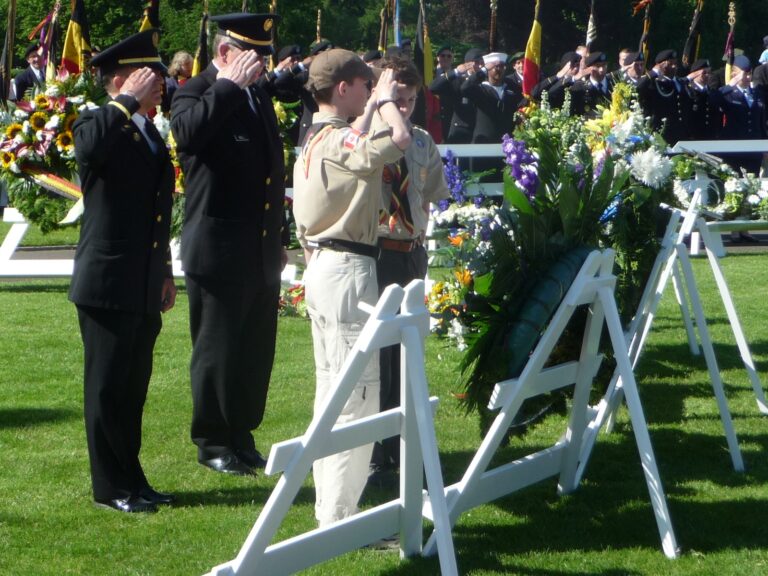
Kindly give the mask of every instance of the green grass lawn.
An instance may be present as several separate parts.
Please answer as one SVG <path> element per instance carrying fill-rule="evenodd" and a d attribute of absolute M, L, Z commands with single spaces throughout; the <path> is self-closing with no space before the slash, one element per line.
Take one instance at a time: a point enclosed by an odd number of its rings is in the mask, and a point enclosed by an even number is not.
<path fill-rule="evenodd" d="M 65 227 L 59 230 L 53 231 L 47 234 L 43 234 L 38 227 L 31 224 L 21 243 L 21 246 L 59 246 L 76 245 L 79 238 L 79 225 L 74 225 Z M 11 228 L 11 224 L 4 222 L 0 219 L 0 238 L 4 238 L 7 233 Z"/>
<path fill-rule="evenodd" d="M 67 281 L 0 282 L 2 350 L 0 361 L 0 573 L 27 575 L 200 575 L 235 556 L 278 478 L 261 475 L 254 479 L 219 475 L 198 465 L 188 432 L 191 407 L 188 373 L 190 350 L 186 296 L 182 290 L 175 309 L 164 317 L 165 326 L 157 343 L 155 369 L 145 413 L 142 461 L 155 488 L 177 494 L 180 502 L 153 515 L 126 516 L 92 507 L 82 415 L 82 352 L 74 307 L 66 299 Z M 664 558 L 631 430 L 624 409 L 612 435 L 601 434 L 582 485 L 575 493 L 558 498 L 555 478 L 464 514 L 453 530 L 459 572 L 472 575 L 517 574 L 534 576 L 639 575 L 755 575 L 768 573 L 768 417 L 760 416 L 706 261 L 694 262 L 747 470 L 743 475 L 733 471 L 703 358 L 689 355 L 684 330 L 670 289 L 665 296 L 638 373 L 640 391 L 682 555 L 675 561 Z M 255 439 L 265 453 L 272 443 L 303 434 L 311 418 L 314 387 L 309 323 L 303 319 L 280 318 L 277 353 L 266 418 Z M 475 417 L 467 417 L 451 393 L 457 390 L 457 353 L 447 341 L 429 337 L 427 370 L 431 393 L 440 397 L 436 426 L 446 484 L 459 479 L 480 441 Z M 761 377 L 768 383 L 768 339 L 764 329 L 768 315 L 762 294 L 768 278 L 764 255 L 733 255 L 722 261 Z M 358 550 L 306 571 L 310 574 L 422 575 L 439 573 L 438 558 L 400 560 L 396 552 Z M 550 444 L 563 432 L 564 416 L 553 414 L 501 452 L 499 462 Z M 279 539 L 313 528 L 313 490 L 309 478 L 280 530 Z M 391 497 L 380 492 L 365 495 L 366 506 Z"/>

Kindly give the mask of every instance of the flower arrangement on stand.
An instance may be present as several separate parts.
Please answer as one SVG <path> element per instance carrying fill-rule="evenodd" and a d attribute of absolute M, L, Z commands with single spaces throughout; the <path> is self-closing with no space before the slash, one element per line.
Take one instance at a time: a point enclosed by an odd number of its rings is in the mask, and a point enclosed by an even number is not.
<path fill-rule="evenodd" d="M 570 115 L 568 99 L 561 109 L 551 109 L 545 97 L 541 106 L 530 110 L 513 136 L 505 136 L 504 204 L 493 211 L 481 237 L 466 255 L 457 250 L 470 276 L 463 281 L 464 309 L 454 318 L 463 324 L 462 339 L 467 348 L 461 367 L 465 385 L 464 401 L 468 411 L 479 411 L 482 428 L 488 425 L 487 403 L 496 382 L 519 375 L 531 351 L 591 249 L 611 247 L 617 251 L 621 290 L 649 272 L 657 251 L 657 207 L 660 201 L 671 202 L 672 164 L 664 155 L 665 142 L 653 132 L 634 101 L 631 88 L 619 88 L 597 120 L 588 122 Z M 632 298 L 619 298 L 626 310 L 634 311 Z M 648 264 L 645 254 L 652 255 Z"/>
<path fill-rule="evenodd" d="M 75 202 L 81 197 L 74 154 L 72 126 L 82 110 L 95 107 L 105 96 L 103 89 L 97 85 L 89 73 L 63 77 L 50 82 L 44 92 L 36 92 L 29 100 L 9 103 L 7 111 L 0 112 L 0 176 L 7 185 L 11 204 L 23 214 L 26 219 L 39 225 L 44 233 L 59 228 L 62 220 Z"/>

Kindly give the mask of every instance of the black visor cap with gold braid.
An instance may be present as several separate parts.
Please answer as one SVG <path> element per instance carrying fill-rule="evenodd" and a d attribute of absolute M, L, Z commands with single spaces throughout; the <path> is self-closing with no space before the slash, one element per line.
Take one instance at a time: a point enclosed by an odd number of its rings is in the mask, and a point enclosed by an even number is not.
<path fill-rule="evenodd" d="M 148 67 L 165 74 L 168 68 L 163 64 L 158 52 L 159 32 L 156 28 L 135 34 L 100 52 L 90 60 L 91 65 L 100 69 L 102 74 L 111 72 L 126 66 L 138 68 Z"/>
<path fill-rule="evenodd" d="M 272 55 L 274 51 L 272 36 L 272 31 L 280 16 L 272 14 L 232 13 L 213 16 L 209 19 L 218 24 L 218 33 L 228 37 L 231 41 L 243 50 L 254 50 L 263 55 Z"/>

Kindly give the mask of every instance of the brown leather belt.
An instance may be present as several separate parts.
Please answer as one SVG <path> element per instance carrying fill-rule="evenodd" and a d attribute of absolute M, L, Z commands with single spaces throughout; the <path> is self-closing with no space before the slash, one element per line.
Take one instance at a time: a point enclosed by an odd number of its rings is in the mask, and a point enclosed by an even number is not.
<path fill-rule="evenodd" d="M 420 245 L 419 241 L 417 239 L 409 240 L 399 240 L 387 238 L 378 238 L 378 244 L 381 249 L 386 250 L 407 253 L 412 252 L 416 247 Z"/>

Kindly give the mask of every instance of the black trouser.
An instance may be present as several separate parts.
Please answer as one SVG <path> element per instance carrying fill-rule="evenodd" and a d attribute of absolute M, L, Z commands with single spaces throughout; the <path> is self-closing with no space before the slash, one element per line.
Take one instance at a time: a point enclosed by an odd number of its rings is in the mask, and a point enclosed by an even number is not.
<path fill-rule="evenodd" d="M 152 368 L 153 348 L 162 323 L 160 312 L 152 314 L 139 314 L 82 306 L 77 306 L 85 357 L 84 380 L 84 412 L 94 498 L 98 500 L 125 498 L 135 494 L 148 484 L 139 460 L 141 444 L 142 415 Z"/>
<path fill-rule="evenodd" d="M 427 273 L 428 259 L 424 246 L 418 246 L 411 252 L 400 252 L 382 249 L 377 264 L 377 276 L 380 296 L 388 285 L 397 284 L 404 287 L 415 279 L 424 279 Z M 399 407 L 401 399 L 400 392 L 400 344 L 380 349 L 380 411 Z M 399 467 L 399 435 L 375 443 L 372 457 L 372 464 L 387 467 Z"/>
<path fill-rule="evenodd" d="M 187 274 L 186 279 L 190 313 L 190 325 L 193 347 L 190 367 L 193 408 L 191 439 L 198 447 L 198 456 L 200 460 L 218 457 L 235 450 L 248 450 L 255 447 L 251 431 L 259 426 L 264 414 L 275 349 L 279 284 L 265 286 L 260 281 L 241 277 L 225 281 L 220 279 Z"/>

